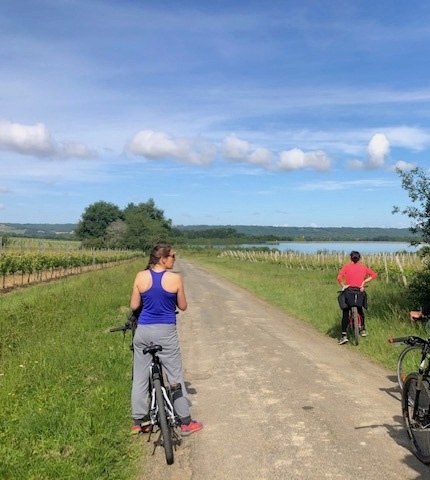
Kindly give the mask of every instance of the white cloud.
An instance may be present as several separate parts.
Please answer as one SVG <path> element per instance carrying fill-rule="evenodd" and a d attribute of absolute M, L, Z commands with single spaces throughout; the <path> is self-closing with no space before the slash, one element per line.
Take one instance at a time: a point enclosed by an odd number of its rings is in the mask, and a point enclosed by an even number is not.
<path fill-rule="evenodd" d="M 273 158 L 273 154 L 268 150 L 264 148 L 257 148 L 256 150 L 249 155 L 249 162 L 256 165 L 269 166 L 272 162 Z"/>
<path fill-rule="evenodd" d="M 347 168 L 350 169 L 362 169 L 364 166 L 364 162 L 357 159 L 354 160 L 351 160 L 346 163 Z"/>
<path fill-rule="evenodd" d="M 322 151 L 314 151 L 305 153 L 305 161 L 307 166 L 316 170 L 321 171 L 325 171 L 329 170 L 331 165 L 331 161 L 329 157 Z"/>
<path fill-rule="evenodd" d="M 90 149 L 85 145 L 81 143 L 64 143 L 58 150 L 57 155 L 62 157 L 69 158 L 96 158 L 98 155 L 96 151 Z"/>
<path fill-rule="evenodd" d="M 82 144 L 76 143 L 65 143 L 62 145 L 55 142 L 52 138 L 48 129 L 44 124 L 40 123 L 32 125 L 26 125 L 4 121 L 0 121 L 0 149 L 25 155 L 43 158 L 49 157 L 52 158 L 72 158 L 76 157 L 83 158 L 93 158 L 97 156 L 97 153 Z"/>
<path fill-rule="evenodd" d="M 49 132 L 45 125 L 40 123 L 33 125 L 25 125 L 4 121 L 0 121 L 0 149 L 14 151 L 25 155 L 46 156 L 52 155 L 55 149 Z"/>
<path fill-rule="evenodd" d="M 366 166 L 369 168 L 378 168 L 384 166 L 385 158 L 390 152 L 390 145 L 388 140 L 385 134 L 378 133 L 372 136 L 367 149 L 369 156 Z"/>
<path fill-rule="evenodd" d="M 419 128 L 404 126 L 399 127 L 392 127 L 384 129 L 386 132 L 390 140 L 390 142 L 393 146 L 406 148 L 419 151 L 423 150 L 430 146 L 430 132 Z"/>
<path fill-rule="evenodd" d="M 222 151 L 225 158 L 229 160 L 242 162 L 260 166 L 270 168 L 273 160 L 273 154 L 268 149 L 259 147 L 252 151 L 250 144 L 248 141 L 241 139 L 235 134 L 232 133 L 225 137 L 222 143 Z"/>
<path fill-rule="evenodd" d="M 234 134 L 229 134 L 223 141 L 222 147 L 224 155 L 227 159 L 234 160 L 246 160 L 249 154 L 250 150 L 250 146 L 248 142 L 244 140 L 240 139 Z"/>
<path fill-rule="evenodd" d="M 301 149 L 295 148 L 287 151 L 283 151 L 279 154 L 279 158 L 275 163 L 274 155 L 270 150 L 260 147 L 252 151 L 249 142 L 240 138 L 235 134 L 231 134 L 223 139 L 222 149 L 225 158 L 255 165 L 259 165 L 269 170 L 282 170 L 286 171 L 310 168 L 320 171 L 328 171 L 331 165 L 331 161 L 327 155 L 321 151 L 313 151 L 305 153 Z"/>
<path fill-rule="evenodd" d="M 398 181 L 381 179 L 360 179 L 362 180 L 342 181 L 323 181 L 307 183 L 300 186 L 298 190 L 307 191 L 326 191 L 349 190 L 356 188 L 363 190 L 372 190 L 383 187 L 398 187 Z"/>
<path fill-rule="evenodd" d="M 409 171 L 416 167 L 416 165 L 415 164 L 403 161 L 398 161 L 393 165 L 391 169 L 394 170 L 399 169 L 403 171 Z"/>
<path fill-rule="evenodd" d="M 191 140 L 183 138 L 173 138 L 164 132 L 148 130 L 142 130 L 135 134 L 135 135 L 126 147 L 131 153 L 153 159 L 172 158 L 177 159 L 183 162 L 198 165 L 207 165 L 212 162 L 216 152 L 216 148 L 208 143 L 200 140 Z"/>
<path fill-rule="evenodd" d="M 306 153 L 297 148 L 295 148 L 288 151 L 282 151 L 279 156 L 279 160 L 276 167 L 281 170 L 294 170 L 310 168 L 320 171 L 326 171 L 330 169 L 331 164 L 331 160 L 324 152 L 320 151 L 308 152 Z"/>
<path fill-rule="evenodd" d="M 377 133 L 372 136 L 369 142 L 367 148 L 367 158 L 363 160 L 356 159 L 347 161 L 345 166 L 349 169 L 375 169 L 379 168 L 384 167 L 385 163 L 385 158 L 389 155 L 390 151 L 390 143 L 386 135 L 382 133 Z"/>
<path fill-rule="evenodd" d="M 284 170 L 294 170 L 301 169 L 305 167 L 305 155 L 303 151 L 297 148 L 295 148 L 288 151 L 281 151 L 279 161 L 277 165 L 279 169 Z"/>

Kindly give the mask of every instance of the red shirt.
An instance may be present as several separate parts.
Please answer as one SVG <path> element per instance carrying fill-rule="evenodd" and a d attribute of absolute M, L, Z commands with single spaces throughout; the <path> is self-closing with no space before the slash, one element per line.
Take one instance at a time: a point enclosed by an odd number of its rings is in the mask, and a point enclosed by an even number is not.
<path fill-rule="evenodd" d="M 369 276 L 373 279 L 377 278 L 377 273 L 372 270 L 363 264 L 351 262 L 342 267 L 337 277 L 337 281 L 342 284 L 342 278 L 345 277 L 345 284 L 354 287 L 361 287 L 365 278 Z"/>

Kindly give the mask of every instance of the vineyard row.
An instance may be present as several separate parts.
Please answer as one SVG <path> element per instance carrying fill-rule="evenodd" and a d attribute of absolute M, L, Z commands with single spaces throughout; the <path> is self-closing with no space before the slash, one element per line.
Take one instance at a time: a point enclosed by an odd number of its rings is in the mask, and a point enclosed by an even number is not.
<path fill-rule="evenodd" d="M 350 261 L 349 255 L 342 253 L 335 254 L 325 253 L 310 254 L 294 252 L 265 251 L 243 250 L 227 250 L 222 252 L 219 256 L 252 262 L 268 262 L 282 266 L 288 269 L 319 270 L 326 271 L 338 271 L 342 266 Z M 415 254 L 409 254 L 368 254 L 364 260 L 365 264 L 377 272 L 381 278 L 387 282 L 392 281 L 399 281 L 406 285 L 409 277 L 418 271 L 422 269 L 425 264 L 422 258 Z"/>
<path fill-rule="evenodd" d="M 0 260 L 0 274 L 2 277 L 2 288 L 4 289 L 8 287 L 6 280 L 10 275 L 14 279 L 19 276 L 21 284 L 46 280 L 58 277 L 82 272 L 94 269 L 102 268 L 108 265 L 116 264 L 139 257 L 144 257 L 142 252 L 107 250 L 92 250 L 90 251 L 75 251 L 68 253 L 48 252 L 44 253 L 30 252 L 21 253 L 15 252 L 2 253 Z"/>

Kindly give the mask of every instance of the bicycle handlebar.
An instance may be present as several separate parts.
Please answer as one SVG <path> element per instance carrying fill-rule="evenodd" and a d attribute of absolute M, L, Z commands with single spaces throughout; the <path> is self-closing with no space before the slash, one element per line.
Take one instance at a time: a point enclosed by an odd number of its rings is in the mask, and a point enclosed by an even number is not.
<path fill-rule="evenodd" d="M 121 331 L 126 332 L 127 330 L 131 330 L 131 324 L 128 322 L 122 326 L 118 327 L 111 328 L 109 331 L 112 332 Z"/>
<path fill-rule="evenodd" d="M 429 340 L 426 340 L 420 337 L 414 336 L 408 336 L 404 337 L 398 337 L 396 338 L 390 337 L 388 341 L 393 344 L 394 343 L 403 343 L 411 345 L 417 344 L 423 344 L 427 342 Z"/>

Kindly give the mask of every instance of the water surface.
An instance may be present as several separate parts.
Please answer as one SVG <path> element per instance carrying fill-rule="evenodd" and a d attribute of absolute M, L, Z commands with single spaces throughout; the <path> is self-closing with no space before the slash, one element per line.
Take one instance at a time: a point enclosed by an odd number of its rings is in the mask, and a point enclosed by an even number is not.
<path fill-rule="evenodd" d="M 263 245 L 259 244 L 244 244 L 240 246 L 243 248 L 262 247 L 263 246 L 284 251 L 292 250 L 301 253 L 311 254 L 320 252 L 335 253 L 349 253 L 353 250 L 356 250 L 363 254 L 393 253 L 402 252 L 414 253 L 419 250 L 420 246 L 412 246 L 408 243 L 404 242 L 281 242 L 278 244 Z"/>

